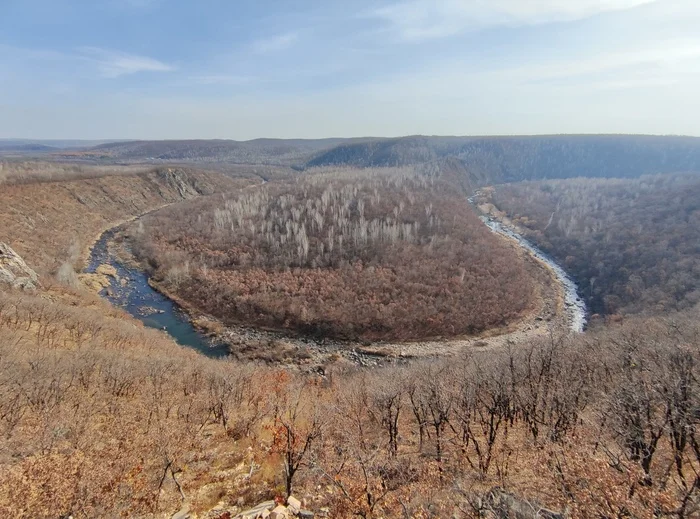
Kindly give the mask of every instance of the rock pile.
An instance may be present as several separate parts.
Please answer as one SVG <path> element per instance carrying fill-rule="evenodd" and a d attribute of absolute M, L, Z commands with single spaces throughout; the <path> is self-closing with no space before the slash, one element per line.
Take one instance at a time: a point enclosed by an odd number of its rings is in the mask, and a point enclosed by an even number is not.
<path fill-rule="evenodd" d="M 38 276 L 24 261 L 14 250 L 4 243 L 0 242 L 0 283 L 5 283 L 17 288 L 27 289 L 31 290 L 36 288 L 38 284 Z"/>
<path fill-rule="evenodd" d="M 238 514 L 234 519 L 291 519 L 295 518 L 306 519 L 313 519 L 314 513 L 301 509 L 302 503 L 292 496 L 287 499 L 287 505 L 281 504 L 277 501 L 270 501 L 262 503 L 251 509 Z"/>

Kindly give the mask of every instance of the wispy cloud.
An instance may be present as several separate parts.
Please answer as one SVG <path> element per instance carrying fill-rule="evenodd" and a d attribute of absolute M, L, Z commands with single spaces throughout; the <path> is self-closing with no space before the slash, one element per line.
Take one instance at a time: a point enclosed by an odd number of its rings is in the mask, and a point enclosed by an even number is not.
<path fill-rule="evenodd" d="M 525 66 L 507 70 L 507 74 L 512 78 L 527 78 L 525 82 L 538 83 L 575 79 L 584 80 L 593 76 L 604 74 L 611 74 L 619 76 L 612 83 L 625 83 L 625 77 L 633 71 L 642 67 L 646 70 L 654 70 L 663 74 L 670 69 L 679 70 L 692 70 L 692 65 L 700 66 L 700 40 L 679 39 L 655 42 L 654 46 L 606 53 L 605 55 L 588 57 L 583 59 L 561 61 L 554 63 L 544 63 L 534 66 Z M 631 77 L 628 84 L 649 82 L 653 79 L 659 80 L 668 78 L 654 78 L 648 76 L 641 78 Z"/>
<path fill-rule="evenodd" d="M 375 9 L 365 14 L 367 17 L 379 20 L 385 24 L 385 28 L 394 33 L 402 41 L 417 41 L 449 37 L 468 30 L 499 26 L 517 26 L 570 21 L 587 18 L 602 13 L 627 9 L 651 3 L 656 0 L 467 0 L 408 0 Z"/>
<path fill-rule="evenodd" d="M 299 32 L 289 32 L 258 40 L 253 42 L 252 48 L 256 53 L 263 54 L 282 51 L 287 49 L 294 45 L 299 39 Z"/>
<path fill-rule="evenodd" d="M 95 64 L 101 76 L 105 78 L 116 78 L 121 76 L 134 74 L 142 72 L 167 72 L 174 71 L 175 67 L 150 57 L 141 56 L 107 50 L 95 47 L 83 47 L 78 49 L 82 58 Z"/>

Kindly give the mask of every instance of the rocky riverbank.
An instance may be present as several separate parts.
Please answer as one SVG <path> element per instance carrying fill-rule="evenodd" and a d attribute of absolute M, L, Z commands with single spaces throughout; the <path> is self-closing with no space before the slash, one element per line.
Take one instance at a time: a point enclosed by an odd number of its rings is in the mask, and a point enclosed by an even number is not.
<path fill-rule="evenodd" d="M 194 348 L 207 355 L 216 357 L 231 356 L 239 360 L 291 366 L 308 372 L 323 374 L 329 369 L 356 366 L 369 367 L 406 362 L 412 359 L 436 357 L 459 354 L 465 351 L 484 351 L 567 331 L 582 331 L 585 324 L 585 307 L 578 297 L 575 284 L 560 267 L 516 232 L 492 217 L 482 216 L 484 223 L 507 239 L 527 257 L 529 267 L 539 278 L 538 297 L 533 307 L 519 322 L 472 337 L 444 340 L 439 338 L 405 343 L 363 343 L 324 338 L 299 336 L 283 331 L 265 330 L 247 326 L 226 326 L 217 320 L 202 314 L 164 293 L 150 281 L 148 276 L 129 254 L 118 228 L 105 232 L 92 249 L 89 266 L 83 275 L 84 281 L 90 281 L 102 295 L 149 326 L 160 329 L 169 334 L 180 344 Z"/>

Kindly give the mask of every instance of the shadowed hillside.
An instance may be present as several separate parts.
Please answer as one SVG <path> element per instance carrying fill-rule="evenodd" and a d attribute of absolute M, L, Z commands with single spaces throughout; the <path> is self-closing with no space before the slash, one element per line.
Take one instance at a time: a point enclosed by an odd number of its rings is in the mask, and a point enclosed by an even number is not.
<path fill-rule="evenodd" d="M 475 185 L 483 185 L 524 180 L 582 177 L 636 177 L 644 174 L 700 171 L 700 139 L 687 137 L 625 136 L 553 136 L 531 137 L 430 137 L 417 136 L 395 139 L 375 140 L 370 142 L 343 144 L 320 154 L 306 164 L 310 167 L 342 164 L 363 167 L 400 166 L 428 162 L 447 157 L 458 158 L 468 170 L 469 178 Z"/>

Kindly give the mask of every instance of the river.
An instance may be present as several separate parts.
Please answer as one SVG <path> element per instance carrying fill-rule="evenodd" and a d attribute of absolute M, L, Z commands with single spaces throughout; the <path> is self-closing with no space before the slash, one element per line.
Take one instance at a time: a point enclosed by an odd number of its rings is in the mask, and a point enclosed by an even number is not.
<path fill-rule="evenodd" d="M 114 305 L 122 308 L 149 327 L 165 331 L 179 344 L 196 350 L 211 358 L 222 358 L 229 354 L 226 346 L 212 344 L 211 340 L 194 327 L 182 309 L 174 302 L 151 287 L 148 282 L 148 275 L 140 269 L 126 265 L 109 252 L 109 243 L 115 236 L 117 230 L 113 229 L 102 234 L 91 252 L 89 265 L 85 272 L 94 274 L 100 265 L 112 265 L 117 271 L 117 279 L 110 278 L 111 286 L 99 293 Z M 122 287 L 121 280 L 125 280 L 126 284 Z"/>
<path fill-rule="evenodd" d="M 481 215 L 481 220 L 494 232 L 515 241 L 519 246 L 528 251 L 531 255 L 551 269 L 557 279 L 563 290 L 567 315 L 570 328 L 573 332 L 580 333 L 584 331 L 587 321 L 587 308 L 584 301 L 580 297 L 578 293 L 578 287 L 574 280 L 570 277 L 562 267 L 558 264 L 552 258 L 511 228 L 490 217 Z"/>
<path fill-rule="evenodd" d="M 151 287 L 148 281 L 148 275 L 137 267 L 126 264 L 109 252 L 109 244 L 115 237 L 118 229 L 113 229 L 103 233 L 91 251 L 89 265 L 85 272 L 94 274 L 100 265 L 110 265 L 117 270 L 117 278 L 110 278 L 110 287 L 99 294 L 116 306 L 120 307 L 149 327 L 165 331 L 179 344 L 196 350 L 207 356 L 214 358 L 222 358 L 230 354 L 226 345 L 213 344 L 212 340 L 197 330 L 180 306 Z M 587 307 L 578 294 L 578 287 L 572 278 L 553 259 L 512 229 L 487 216 L 481 216 L 482 221 L 494 232 L 514 241 L 552 271 L 563 290 L 568 324 L 572 332 L 584 332 L 587 320 Z"/>

